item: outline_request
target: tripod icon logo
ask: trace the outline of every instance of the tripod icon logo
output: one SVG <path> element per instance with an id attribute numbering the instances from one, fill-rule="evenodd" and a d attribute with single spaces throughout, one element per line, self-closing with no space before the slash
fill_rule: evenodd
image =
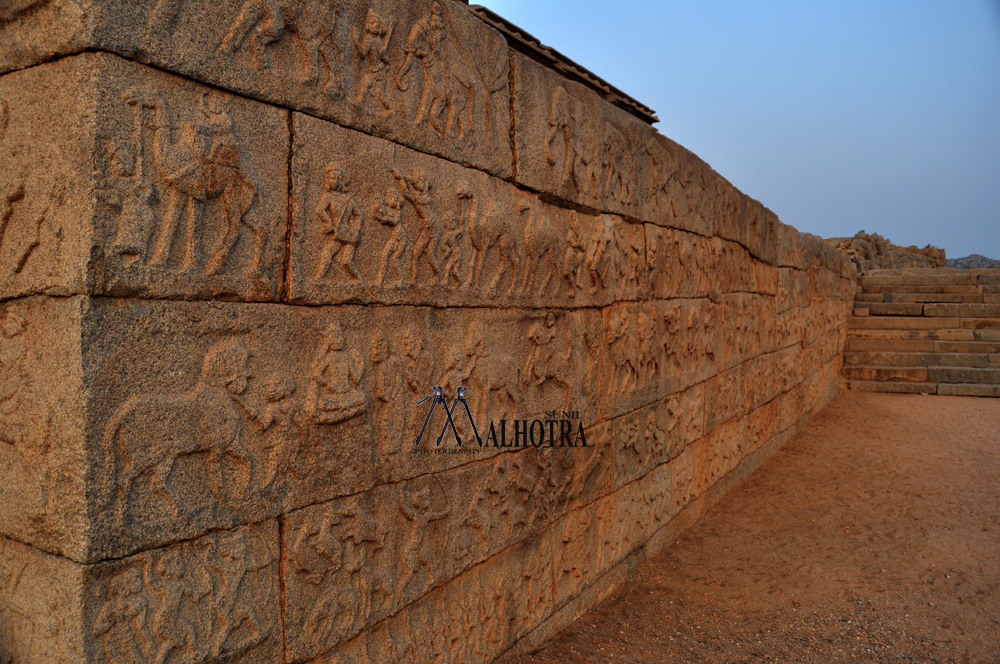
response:
<path id="1" fill-rule="evenodd" d="M 419 399 L 414 403 L 421 404 L 429 399 L 433 399 L 432 403 L 420 432 L 413 445 L 418 447 L 426 430 L 432 418 L 436 405 L 442 405 L 447 419 L 436 441 L 436 447 L 440 446 L 449 426 L 454 434 L 459 446 L 462 446 L 463 442 L 456 428 L 452 417 L 457 407 L 461 402 L 466 413 L 479 446 L 483 447 L 483 442 L 479 434 L 464 393 L 468 391 L 466 387 L 458 387 L 456 396 L 449 410 L 442 386 L 435 386 L 431 395 Z"/>

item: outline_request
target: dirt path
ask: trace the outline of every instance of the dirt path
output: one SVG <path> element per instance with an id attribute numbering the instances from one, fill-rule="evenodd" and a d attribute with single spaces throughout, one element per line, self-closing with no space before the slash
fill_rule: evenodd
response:
<path id="1" fill-rule="evenodd" d="M 531 654 L 516 660 L 519 664 L 725 662 L 1000 662 L 1000 399 L 847 392 L 836 399 L 803 432 L 669 548 L 645 565 L 617 592 Z"/>

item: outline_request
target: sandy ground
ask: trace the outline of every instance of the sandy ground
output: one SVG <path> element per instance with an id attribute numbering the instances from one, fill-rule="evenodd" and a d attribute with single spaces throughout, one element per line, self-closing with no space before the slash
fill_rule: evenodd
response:
<path id="1" fill-rule="evenodd" d="M 668 548 L 639 568 L 618 591 L 529 655 L 514 660 L 520 664 L 639 662 L 1000 662 L 1000 399 L 846 392 L 829 405 L 796 438 Z"/>

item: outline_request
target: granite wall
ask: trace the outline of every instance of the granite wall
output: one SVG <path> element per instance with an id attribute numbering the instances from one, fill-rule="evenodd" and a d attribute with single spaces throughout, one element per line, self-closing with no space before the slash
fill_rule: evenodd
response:
<path id="1" fill-rule="evenodd" d="M 787 226 L 689 152 L 601 96 L 524 56 L 459 2 L 327 0 L 16 0 L 0 9 L 0 459 L 0 662 L 487 662 L 535 643 L 567 623 L 766 459 L 835 394 L 853 287 L 849 262 L 827 243 Z M 479 446 L 462 410 L 456 410 L 457 431 L 435 447 L 442 411 L 419 446 L 413 447 L 429 404 L 414 404 L 439 384 L 450 402 L 462 384 L 481 434 L 506 431 Z M 538 448 L 513 434 L 526 425 Z"/>

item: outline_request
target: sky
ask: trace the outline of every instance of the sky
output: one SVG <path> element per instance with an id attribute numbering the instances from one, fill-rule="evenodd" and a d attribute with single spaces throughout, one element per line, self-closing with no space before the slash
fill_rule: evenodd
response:
<path id="1" fill-rule="evenodd" d="M 1000 260 L 1000 0 L 817 1 L 653 0 L 471 0 L 490 8 L 658 112 L 658 131 L 692 150 L 743 192 L 761 201 L 789 225 L 825 237 L 853 236 L 859 230 L 880 234 L 897 244 L 944 247 L 950 259 L 977 253 Z"/>

